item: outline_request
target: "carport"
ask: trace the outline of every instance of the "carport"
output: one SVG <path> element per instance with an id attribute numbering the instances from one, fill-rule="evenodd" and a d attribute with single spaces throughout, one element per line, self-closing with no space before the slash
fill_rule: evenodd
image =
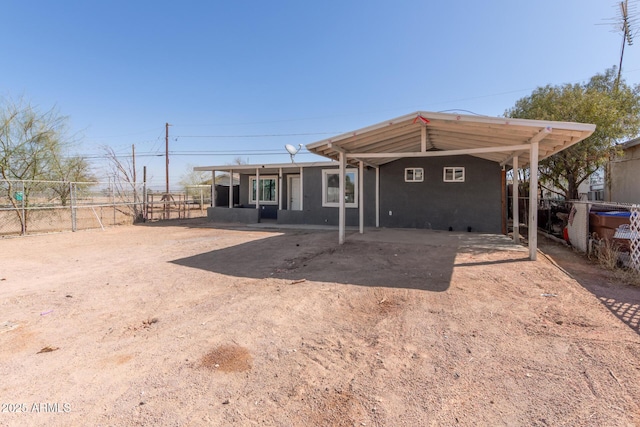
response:
<path id="1" fill-rule="evenodd" d="M 376 226 L 379 226 L 380 175 L 379 171 L 380 165 L 404 158 L 470 155 L 500 164 L 505 172 L 509 166 L 514 170 L 514 194 L 518 194 L 518 169 L 529 167 L 530 175 L 528 225 L 537 224 L 538 186 L 538 162 L 575 144 L 590 136 L 595 131 L 595 125 L 570 122 L 544 121 L 427 112 L 420 111 L 307 145 L 309 151 L 339 162 L 339 244 L 345 243 L 345 172 L 348 165 L 357 166 L 361 177 L 365 166 L 376 169 L 375 180 Z M 529 258 L 535 261 L 537 250 L 537 226 L 528 226 Z M 359 232 L 364 233 L 364 201 L 363 180 L 359 180 Z M 517 243 L 519 236 L 518 197 L 513 197 L 513 236 Z"/>

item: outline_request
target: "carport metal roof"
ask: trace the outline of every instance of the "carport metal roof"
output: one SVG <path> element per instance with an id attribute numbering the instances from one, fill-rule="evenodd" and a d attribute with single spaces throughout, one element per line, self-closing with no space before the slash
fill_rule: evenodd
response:
<path id="1" fill-rule="evenodd" d="M 466 154 L 497 162 L 503 165 L 512 164 L 513 157 L 518 157 L 520 168 L 529 164 L 530 143 L 539 142 L 538 161 L 548 157 L 590 136 L 595 129 L 595 125 L 567 122 L 545 121 L 452 114 L 418 111 L 403 116 L 307 145 L 309 151 L 338 161 L 340 152 L 345 153 L 347 163 L 357 163 L 358 159 L 371 166 L 378 166 L 401 158 L 458 155 Z"/>
<path id="2" fill-rule="evenodd" d="M 307 145 L 308 151 L 339 161 L 340 169 L 339 244 L 345 241 L 345 172 L 347 164 L 358 164 L 361 172 L 364 164 L 377 168 L 381 165 L 401 158 L 470 155 L 496 162 L 503 166 L 510 165 L 515 169 L 529 165 L 530 172 L 529 177 L 530 182 L 528 224 L 537 224 L 537 214 L 538 162 L 573 145 L 590 136 L 595 130 L 595 125 L 569 122 L 546 121 L 451 114 L 418 111 L 413 113 Z M 535 261 L 537 252 L 537 227 L 529 227 L 528 232 L 530 258 Z M 513 198 L 514 240 L 519 242 L 519 218 L 517 198 Z M 359 191 L 360 233 L 363 233 L 363 190 Z M 518 174 L 514 174 L 514 192 L 518 185 Z M 378 195 L 376 190 L 376 212 L 378 212 Z M 378 188 L 379 173 L 376 173 L 376 188 Z"/>

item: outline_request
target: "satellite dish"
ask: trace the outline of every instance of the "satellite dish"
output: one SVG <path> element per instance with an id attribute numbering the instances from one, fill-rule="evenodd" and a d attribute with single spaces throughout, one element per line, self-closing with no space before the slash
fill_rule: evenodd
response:
<path id="1" fill-rule="evenodd" d="M 299 144 L 298 148 L 290 144 L 286 144 L 285 147 L 285 148 L 290 155 L 292 163 L 294 160 L 294 156 L 299 152 L 302 147 L 302 144 Z"/>

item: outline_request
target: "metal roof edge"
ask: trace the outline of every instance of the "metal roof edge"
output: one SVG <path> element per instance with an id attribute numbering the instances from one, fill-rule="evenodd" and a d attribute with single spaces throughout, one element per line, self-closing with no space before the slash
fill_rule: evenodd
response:
<path id="1" fill-rule="evenodd" d="M 639 145 L 640 145 L 640 137 L 629 140 L 629 141 L 626 142 L 621 144 L 622 148 L 625 149 L 631 148 L 636 146 Z"/>
<path id="2" fill-rule="evenodd" d="M 416 112 L 426 118 L 446 120 L 450 120 L 451 116 L 455 116 L 454 120 L 489 124 L 516 125 L 532 127 L 548 127 L 568 130 L 581 131 L 595 131 L 596 125 L 594 124 L 561 121 L 541 120 L 502 117 L 464 115 L 446 113 Z"/>
<path id="3" fill-rule="evenodd" d="M 338 164 L 334 161 L 328 162 L 327 160 L 322 162 L 314 162 L 292 163 L 276 163 L 272 164 L 268 163 L 244 165 L 228 165 L 206 166 L 202 166 L 194 167 L 193 171 L 218 171 L 222 172 L 231 170 L 235 171 L 252 170 L 263 168 L 285 168 L 308 167 L 334 166 Z"/>
<path id="4" fill-rule="evenodd" d="M 401 116 L 372 125 L 315 142 L 306 145 L 306 148 L 310 151 L 321 146 L 346 139 L 350 137 L 380 129 L 390 125 L 409 120 L 421 116 L 427 119 L 433 119 L 504 125 L 512 125 L 532 127 L 548 127 L 559 129 L 576 131 L 592 133 L 595 131 L 596 125 L 583 123 L 540 120 L 485 116 L 480 116 L 422 111 L 418 111 Z"/>

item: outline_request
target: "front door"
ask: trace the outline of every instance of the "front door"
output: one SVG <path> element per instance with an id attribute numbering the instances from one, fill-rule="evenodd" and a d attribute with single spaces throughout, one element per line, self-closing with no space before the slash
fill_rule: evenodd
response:
<path id="1" fill-rule="evenodd" d="M 288 189 L 288 210 L 301 210 L 300 187 L 300 175 L 295 175 L 293 176 L 289 176 Z"/>

